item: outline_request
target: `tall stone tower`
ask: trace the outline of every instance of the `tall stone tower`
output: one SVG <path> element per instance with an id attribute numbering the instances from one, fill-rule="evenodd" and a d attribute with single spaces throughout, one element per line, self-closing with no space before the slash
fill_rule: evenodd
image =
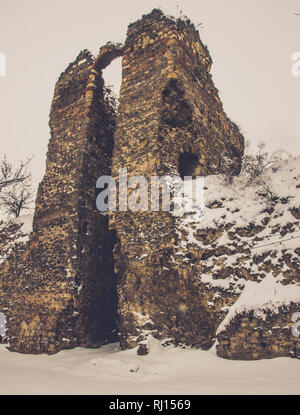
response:
<path id="1" fill-rule="evenodd" d="M 193 25 L 187 20 L 167 18 L 157 9 L 129 27 L 125 45 L 107 45 L 100 49 L 99 56 L 94 60 L 88 52 L 82 52 L 60 77 L 56 85 L 50 116 L 51 139 L 49 143 L 45 174 L 38 191 L 32 233 L 21 263 L 11 258 L 1 270 L 0 289 L 0 311 L 4 311 L 7 319 L 7 334 L 10 350 L 32 353 L 52 353 L 75 346 L 97 346 L 113 339 L 115 328 L 119 329 L 122 348 L 139 345 L 139 353 L 146 353 L 148 334 L 178 344 L 182 343 L 207 348 L 211 346 L 221 315 L 208 309 L 207 304 L 215 293 L 209 292 L 197 282 L 195 275 L 201 271 L 201 252 L 192 251 L 189 258 L 182 256 L 181 247 L 187 236 L 179 231 L 175 217 L 169 212 L 155 211 L 116 211 L 107 216 L 101 215 L 96 209 L 96 182 L 99 176 L 112 174 L 118 180 L 119 168 L 127 168 L 128 176 L 141 175 L 148 180 L 152 176 L 173 175 L 180 179 L 186 175 L 206 175 L 223 172 L 226 163 L 227 173 L 234 175 L 239 173 L 244 146 L 243 138 L 238 129 L 226 116 L 210 75 L 211 58 Z M 123 55 L 123 70 L 116 130 L 114 112 L 105 98 L 102 71 L 114 58 Z"/>
<path id="2" fill-rule="evenodd" d="M 82 52 L 60 77 L 56 85 L 50 115 L 50 124 L 51 136 L 48 148 L 45 174 L 38 190 L 32 232 L 24 257 L 20 263 L 6 262 L 1 280 L 1 291 L 7 294 L 3 297 L 1 306 L 7 317 L 7 334 L 10 350 L 32 353 L 52 353 L 64 348 L 79 346 L 98 346 L 112 339 L 116 320 L 116 287 L 113 269 L 112 249 L 114 244 L 114 234 L 108 230 L 108 220 L 97 211 L 95 204 L 95 182 L 100 175 L 110 174 L 115 122 L 114 110 L 105 98 L 101 70 L 115 57 L 120 54 L 121 48 L 106 46 L 101 49 L 96 61 L 87 51 Z"/>
<path id="3" fill-rule="evenodd" d="M 190 22 L 166 17 L 158 9 L 129 26 L 123 53 L 123 73 L 112 163 L 112 172 L 117 180 L 120 168 L 127 168 L 128 176 L 141 175 L 150 180 L 151 176 L 175 175 L 182 177 L 188 175 L 204 175 L 220 173 L 224 170 L 224 160 L 230 160 L 231 175 L 239 174 L 244 146 L 244 141 L 237 127 L 226 116 L 209 72 L 212 61 L 207 49 L 200 40 L 198 33 Z M 140 343 L 140 353 L 147 352 L 145 343 L 150 333 L 159 339 L 168 338 L 171 342 L 188 344 L 207 348 L 212 345 L 216 327 L 219 322 L 219 315 L 208 310 L 205 304 L 210 299 L 193 277 L 194 267 L 180 256 L 180 246 L 186 236 L 179 234 L 174 216 L 168 212 L 116 212 L 110 216 L 110 227 L 115 230 L 119 241 L 115 250 L 116 272 L 119 276 L 118 290 L 121 342 L 122 347 L 133 347 Z"/>

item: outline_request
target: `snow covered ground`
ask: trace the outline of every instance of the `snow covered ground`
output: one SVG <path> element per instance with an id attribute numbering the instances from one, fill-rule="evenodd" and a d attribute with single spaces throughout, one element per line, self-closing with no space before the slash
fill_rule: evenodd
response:
<path id="1" fill-rule="evenodd" d="M 288 358 L 280 358 L 256 361 L 232 361 L 219 358 L 211 351 L 203 351 L 189 348 L 161 347 L 157 340 L 152 340 L 150 355 L 144 356 L 138 356 L 135 349 L 125 351 L 121 351 L 117 343 L 104 346 L 98 349 L 86 349 L 80 348 L 62 351 L 55 355 L 24 355 L 7 351 L 4 345 L 0 345 L 0 394 L 158 394 L 300 394 L 300 360 Z"/>
<path id="2" fill-rule="evenodd" d="M 189 348 L 161 347 L 158 341 L 151 340 L 150 355 L 138 356 L 135 349 L 122 352 L 117 343 L 104 346 L 98 349 L 86 349 L 80 348 L 62 351 L 53 356 L 39 355 L 25 355 L 9 352 L 4 345 L 0 345 L 0 394 L 203 394 L 300 394 L 300 360 L 289 358 L 279 358 L 255 361 L 239 361 L 227 360 L 217 357 L 213 351 L 205 351 Z M 265 209 L 268 205 L 267 199 L 257 197 L 256 190 L 242 185 L 242 178 L 235 178 L 231 187 L 225 187 L 223 177 L 211 176 L 206 179 L 206 203 L 222 200 L 221 208 L 206 209 L 205 216 L 198 227 L 211 229 L 217 228 L 229 222 L 233 224 L 232 232 L 251 223 L 260 226 L 266 215 Z M 282 228 L 288 223 L 296 223 L 297 219 L 291 215 L 290 208 L 298 208 L 300 201 L 300 157 L 273 165 L 266 173 L 266 178 L 272 189 L 279 198 L 288 198 L 288 204 L 277 203 L 268 223 L 257 236 L 267 240 L 262 242 L 258 237 L 236 236 L 240 243 L 248 241 L 250 248 L 261 254 L 266 248 L 256 246 L 279 241 L 273 248 L 279 252 L 283 249 L 290 250 L 299 247 L 298 238 L 299 229 L 289 229 L 285 239 L 296 235 L 297 239 L 280 244 L 282 237 L 278 231 L 272 234 L 272 229 L 278 226 Z M 227 315 L 219 329 L 219 332 L 236 313 L 242 310 L 254 308 L 258 314 L 260 310 L 263 303 L 266 309 L 291 301 L 298 302 L 299 292 L 299 284 L 283 286 L 279 275 L 276 282 L 273 275 L 266 274 L 265 278 L 260 281 L 244 281 L 242 294 Z M 202 281 L 217 284 L 230 284 L 232 276 L 225 279 L 213 279 L 211 275 L 201 275 Z M 20 218 L 24 224 L 24 233 L 31 232 L 32 215 Z M 232 243 L 225 232 L 222 237 L 215 241 L 216 247 Z M 214 266 L 215 258 L 209 258 L 206 264 Z M 191 240 L 201 247 L 202 241 Z M 234 260 L 228 256 L 229 266 Z M 257 271 L 252 264 L 252 272 Z M 242 277 L 237 282 L 239 288 Z M 190 227 L 189 221 L 186 226 Z"/>

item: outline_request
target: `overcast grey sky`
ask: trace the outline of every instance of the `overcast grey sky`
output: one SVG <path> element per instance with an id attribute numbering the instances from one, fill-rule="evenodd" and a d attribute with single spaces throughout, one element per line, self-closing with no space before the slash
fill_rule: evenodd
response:
<path id="1" fill-rule="evenodd" d="M 125 0 L 0 0 L 0 51 L 6 55 L 7 77 L 0 77 L 0 118 L 1 158 L 5 152 L 10 160 L 15 161 L 36 154 L 31 166 L 36 186 L 43 176 L 46 151 L 50 134 L 48 124 L 50 106 L 56 81 L 59 75 L 83 48 L 90 49 L 95 55 L 99 48 L 108 41 L 124 42 L 128 25 L 156 7 L 161 7 L 166 14 L 177 15 L 177 4 L 196 25 L 201 21 L 205 27 L 199 31 L 201 38 L 207 45 L 213 60 L 212 75 L 228 116 L 241 126 L 246 139 L 254 143 L 265 141 L 271 150 L 283 148 L 295 154 L 300 154 L 299 110 L 300 102 L 300 77 L 291 76 L 292 54 L 300 50 L 300 16 L 293 15 L 300 12 L 300 0 Z M 121 74 L 119 59 L 104 71 L 106 82 L 119 88 Z"/>

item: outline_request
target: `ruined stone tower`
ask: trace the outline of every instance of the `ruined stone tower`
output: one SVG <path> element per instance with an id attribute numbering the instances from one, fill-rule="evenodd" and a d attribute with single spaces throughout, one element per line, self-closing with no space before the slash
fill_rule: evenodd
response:
<path id="1" fill-rule="evenodd" d="M 239 174 L 244 146 L 243 138 L 236 127 L 225 114 L 209 73 L 212 61 L 207 49 L 200 40 L 199 35 L 190 22 L 169 19 L 157 10 L 129 27 L 123 54 L 123 73 L 112 163 L 112 170 L 117 180 L 119 168 L 127 168 L 128 176 L 141 175 L 148 179 L 152 176 L 175 175 L 179 176 L 194 175 L 205 175 L 222 172 L 224 157 L 231 158 L 232 175 Z M 119 276 L 118 290 L 121 342 L 122 347 L 131 347 L 141 343 L 140 352 L 146 349 L 145 342 L 150 332 L 159 339 L 168 338 L 171 342 L 190 344 L 206 348 L 212 346 L 214 334 L 220 317 L 206 310 L 204 294 L 193 278 L 194 269 L 179 253 L 183 235 L 178 234 L 174 217 L 168 212 L 149 212 L 118 212 L 110 216 L 110 227 L 116 230 L 119 241 L 115 250 L 116 272 Z"/>
<path id="2" fill-rule="evenodd" d="M 33 228 L 23 262 L 17 265 L 12 259 L 5 264 L 1 278 L 1 291 L 9 294 L 1 299 L 0 308 L 5 311 L 8 321 L 7 335 L 10 350 L 33 353 L 52 353 L 64 348 L 79 346 L 97 346 L 113 339 L 116 327 L 119 331 L 122 348 L 140 345 L 139 353 L 146 352 L 146 342 L 150 333 L 156 337 L 178 344 L 183 343 L 208 349 L 212 344 L 221 315 L 210 310 L 207 306 L 215 292 L 208 293 L 194 277 L 196 272 L 201 272 L 201 256 L 194 252 L 196 263 L 181 255 L 181 244 L 186 235 L 178 231 L 176 220 L 169 212 L 113 212 L 107 217 L 97 212 L 95 186 L 98 176 L 112 174 L 117 180 L 119 168 L 127 168 L 128 176 L 141 175 L 146 178 L 170 174 L 180 177 L 187 175 L 206 175 L 223 172 L 225 158 L 230 160 L 230 174 L 235 175 L 240 171 L 244 142 L 238 128 L 226 116 L 210 75 L 211 57 L 191 22 L 166 17 L 157 9 L 129 27 L 125 45 L 106 45 L 95 61 L 88 52 L 82 52 L 60 77 L 56 85 L 50 116 L 51 137 L 47 157 L 46 171 L 38 192 Z M 116 129 L 114 112 L 105 98 L 101 72 L 115 57 L 123 55 L 123 70 Z"/>
<path id="3" fill-rule="evenodd" d="M 5 264 L 4 275 L 1 282 L 2 292 L 10 294 L 1 300 L 8 322 L 7 334 L 10 350 L 33 353 L 52 353 L 64 348 L 79 346 L 98 346 L 112 339 L 116 323 L 116 288 L 113 270 L 112 249 L 114 245 L 114 234 L 108 230 L 107 218 L 99 214 L 95 207 L 95 182 L 100 174 L 110 174 L 115 122 L 115 113 L 105 98 L 101 71 L 120 51 L 117 46 L 112 50 L 107 46 L 102 48 L 96 62 L 88 52 L 82 52 L 60 77 L 56 85 L 50 115 L 51 138 L 49 142 L 45 174 L 38 190 L 32 232 L 22 263 L 14 264 L 13 259 Z"/>

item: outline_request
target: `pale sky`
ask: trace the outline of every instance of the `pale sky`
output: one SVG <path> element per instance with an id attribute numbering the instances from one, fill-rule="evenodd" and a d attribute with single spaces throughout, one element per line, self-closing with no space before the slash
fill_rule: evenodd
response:
<path id="1" fill-rule="evenodd" d="M 300 154 L 300 126 L 299 117 L 300 95 L 300 78 L 292 75 L 292 55 L 300 49 L 300 16 L 293 15 L 300 12 L 300 0 L 123 0 L 0 0 L 0 52 L 6 55 L 7 73 L 5 77 L 0 76 L 0 115 L 1 159 L 5 152 L 10 160 L 15 161 L 35 154 L 31 167 L 35 186 L 42 179 L 48 142 L 50 135 L 48 124 L 50 107 L 56 81 L 61 73 L 82 49 L 89 49 L 95 55 L 100 47 L 108 41 L 124 42 L 128 24 L 135 21 L 155 7 L 160 7 L 164 12 L 178 17 L 177 6 L 196 24 L 202 22 L 205 27 L 199 31 L 203 42 L 207 45 L 213 60 L 212 73 L 215 85 L 219 90 L 227 115 L 241 127 L 246 139 L 255 144 L 264 140 L 270 150 L 285 149 L 294 154 Z M 105 71 L 104 76 L 107 84 L 114 84 L 117 90 L 121 84 L 120 58 Z"/>

